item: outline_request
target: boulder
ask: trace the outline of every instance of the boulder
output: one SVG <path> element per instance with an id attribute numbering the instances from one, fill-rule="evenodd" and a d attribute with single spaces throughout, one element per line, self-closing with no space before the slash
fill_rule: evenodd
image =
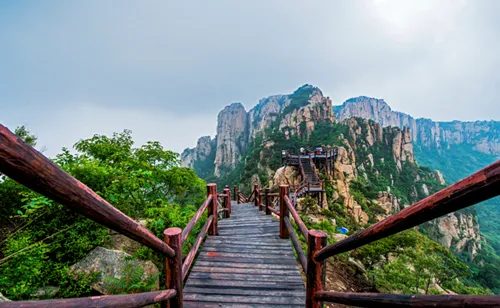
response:
<path id="1" fill-rule="evenodd" d="M 99 278 L 94 282 L 91 285 L 94 289 L 103 294 L 108 295 L 112 295 L 106 283 L 106 277 L 113 277 L 118 279 L 122 277 L 124 273 L 125 266 L 131 262 L 134 267 L 141 266 L 144 270 L 143 277 L 144 281 L 152 276 L 156 276 L 157 278 L 155 286 L 152 290 L 159 290 L 159 272 L 157 267 L 150 261 L 144 261 L 131 259 L 131 255 L 119 250 L 113 250 L 100 247 L 98 247 L 93 250 L 84 258 L 75 264 L 71 266 L 70 271 L 76 273 L 81 273 L 100 272 Z"/>
<path id="2" fill-rule="evenodd" d="M 106 241 L 105 246 L 106 248 L 114 250 L 120 250 L 125 252 L 131 254 L 135 253 L 142 245 L 136 241 L 131 239 L 124 235 L 113 230 L 109 230 L 109 240 Z M 146 219 L 142 219 L 137 221 L 141 226 L 146 227 L 147 223 Z"/>
<path id="3" fill-rule="evenodd" d="M 31 295 L 31 297 L 40 298 L 51 298 L 53 297 L 59 292 L 60 288 L 56 286 L 47 286 L 39 288 L 38 289 L 34 291 Z"/>
<path id="4" fill-rule="evenodd" d="M 0 303 L 5 302 L 10 302 L 10 300 L 8 298 L 4 297 L 2 293 L 0 293 Z"/>

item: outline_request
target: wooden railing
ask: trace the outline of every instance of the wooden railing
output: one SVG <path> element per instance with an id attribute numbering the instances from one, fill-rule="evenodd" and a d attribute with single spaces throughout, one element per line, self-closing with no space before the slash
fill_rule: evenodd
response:
<path id="1" fill-rule="evenodd" d="M 289 198 L 289 185 L 281 185 L 279 194 L 280 204 L 280 209 L 278 213 L 280 222 L 280 237 L 286 239 L 290 238 L 297 254 L 300 263 L 306 275 L 306 308 L 321 308 L 324 302 L 330 302 L 353 306 L 372 307 L 500 307 L 500 296 L 496 295 L 414 295 L 367 293 L 348 293 L 325 291 L 325 259 L 354 249 L 408 229 L 428 221 L 494 197 L 500 195 L 500 160 L 493 164 L 454 184 L 351 236 L 343 240 L 327 246 L 327 234 L 320 230 L 308 230 L 298 214 L 293 203 Z M 307 242 L 307 256 L 304 252 L 290 220 L 290 215 Z M 265 196 L 270 194 L 267 187 Z M 254 187 L 254 191 L 260 191 L 258 187 Z M 266 197 L 266 208 L 269 202 Z"/>
<path id="2" fill-rule="evenodd" d="M 163 254 L 165 258 L 166 290 L 125 295 L 99 296 L 95 297 L 53 300 L 7 302 L 0 304 L 3 307 L 139 307 L 160 302 L 167 302 L 169 307 L 182 307 L 183 297 L 183 281 L 187 278 L 191 266 L 200 246 L 206 235 L 216 235 L 218 218 L 217 212 L 218 198 L 222 198 L 222 205 L 225 217 L 229 217 L 231 213 L 231 194 L 228 185 L 222 194 L 217 194 L 216 184 L 207 184 L 207 197 L 198 210 L 183 230 L 175 227 L 164 230 L 164 241 L 158 238 L 154 234 L 114 207 L 81 182 L 74 178 L 0 124 L 0 172 L 29 188 L 104 226 L 114 230 Z M 183 262 L 182 253 L 182 245 L 186 240 L 194 227 L 206 210 L 208 218 L 190 251 Z"/>

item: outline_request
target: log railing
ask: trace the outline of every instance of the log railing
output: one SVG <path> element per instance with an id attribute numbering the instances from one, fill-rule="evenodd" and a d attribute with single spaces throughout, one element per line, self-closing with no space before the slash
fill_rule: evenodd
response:
<path id="1" fill-rule="evenodd" d="M 107 202 L 84 184 L 74 178 L 0 124 L 0 172 L 29 188 L 104 226 L 114 230 L 134 240 L 163 254 L 165 258 L 166 290 L 154 292 L 145 292 L 136 294 L 53 300 L 8 302 L 0 304 L 3 307 L 129 307 L 140 307 L 160 302 L 168 302 L 168 307 L 182 307 L 183 295 L 183 282 L 187 277 L 193 261 L 206 235 L 217 235 L 217 211 L 218 197 L 222 198 L 225 217 L 229 217 L 231 210 L 231 194 L 228 186 L 224 189 L 224 193 L 218 195 L 216 184 L 207 184 L 207 197 L 198 210 L 183 230 L 179 228 L 169 228 L 164 231 L 164 241 Z M 183 263 L 182 252 L 182 245 L 186 240 L 194 227 L 206 210 L 208 218 L 191 249 Z"/>
<path id="2" fill-rule="evenodd" d="M 365 293 L 344 293 L 324 291 L 325 283 L 325 259 L 346 252 L 416 226 L 423 223 L 494 197 L 500 195 L 500 160 L 491 165 L 458 182 L 371 226 L 343 240 L 327 246 L 327 236 L 325 232 L 318 230 L 308 230 L 298 214 L 288 194 L 289 189 L 288 185 L 281 185 L 279 194 L 280 204 L 280 209 L 278 213 L 280 220 L 280 238 L 290 238 L 297 254 L 300 263 L 306 275 L 306 308 L 319 308 L 326 302 L 338 303 L 346 305 L 368 307 L 500 307 L 500 295 L 412 295 Z M 307 243 L 307 256 L 303 251 L 290 220 L 290 213 Z M 269 201 L 266 197 L 266 208 L 269 208 Z M 266 187 L 266 196 L 271 195 Z"/>

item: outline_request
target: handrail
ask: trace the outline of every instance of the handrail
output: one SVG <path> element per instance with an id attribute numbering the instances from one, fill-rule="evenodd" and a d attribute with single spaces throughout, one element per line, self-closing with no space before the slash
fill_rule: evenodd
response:
<path id="1" fill-rule="evenodd" d="M 284 200 L 286 205 L 287 205 L 288 209 L 299 228 L 302 234 L 306 240 L 307 242 L 308 234 L 308 230 L 304 223 L 298 214 L 296 210 L 292 205 L 292 204 L 288 196 L 284 196 Z"/>
<path id="2" fill-rule="evenodd" d="M 212 195 L 209 195 L 188 223 L 182 232 L 181 240 L 184 243 L 188 237 L 190 232 L 208 206 L 212 201 Z"/>
<path id="3" fill-rule="evenodd" d="M 464 179 L 404 209 L 398 213 L 391 216 L 345 239 L 321 249 L 314 257 L 315 261 L 322 261 L 331 256 L 351 250 L 410 228 L 444 215 L 461 209 L 499 195 L 500 195 L 500 160 Z"/>
<path id="4" fill-rule="evenodd" d="M 309 162 L 314 173 L 322 188 L 323 186 L 323 182 L 320 177 L 317 169 L 315 164 L 314 163 L 310 154 L 309 155 Z"/>
<path id="5" fill-rule="evenodd" d="M 54 308 L 65 308 L 69 307 L 76 308 L 101 307 L 113 307 L 132 308 L 141 307 L 168 300 L 173 298 L 177 295 L 177 291 L 173 289 L 168 289 L 168 290 L 145 292 L 135 294 L 98 296 L 77 298 L 50 300 L 11 301 L 0 303 L 1 308 L 17 308 L 21 307 L 26 308 L 43 308 L 47 307 Z"/>
<path id="6" fill-rule="evenodd" d="M 470 307 L 498 307 L 500 300 L 500 295 L 429 295 L 397 294 L 365 293 L 337 292 L 320 291 L 315 294 L 314 299 L 317 301 L 333 302 L 351 306 L 372 307 L 439 307 L 443 308 Z"/>
<path id="7" fill-rule="evenodd" d="M 11 132 L 7 128 L 0 124 L 0 171 L 17 182 L 49 198 L 70 208 L 84 216 L 143 244 L 148 247 L 160 252 L 169 258 L 175 258 L 174 250 L 141 225 L 114 207 L 85 185 L 60 168 L 42 154 L 27 144 Z"/>
<path id="8" fill-rule="evenodd" d="M 286 227 L 287 228 L 290 235 L 291 239 L 301 265 L 304 272 L 305 273 L 307 273 L 307 261 L 303 250 L 292 226 L 290 221 L 288 217 L 285 217 L 284 219 Z"/>
<path id="9" fill-rule="evenodd" d="M 193 247 L 188 254 L 182 266 L 183 279 L 184 281 L 187 277 L 193 261 L 205 236 L 206 235 L 208 230 L 214 219 L 214 215 L 211 215 L 206 222 L 204 226 L 198 235 L 198 236 Z"/>

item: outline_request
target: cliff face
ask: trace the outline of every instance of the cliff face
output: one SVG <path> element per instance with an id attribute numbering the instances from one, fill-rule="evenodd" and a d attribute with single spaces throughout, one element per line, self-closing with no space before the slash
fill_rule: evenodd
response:
<path id="1" fill-rule="evenodd" d="M 181 162 L 183 166 L 192 167 L 198 172 L 195 162 L 207 165 L 211 163 L 206 159 L 211 156 L 205 154 L 215 150 L 215 158 L 213 162 L 214 175 L 219 177 L 227 173 L 237 165 L 245 154 L 249 144 L 253 141 L 257 134 L 272 126 L 275 121 L 279 120 L 279 126 L 287 135 L 304 134 L 308 135 L 313 131 L 316 123 L 323 121 L 334 122 L 334 117 L 331 100 L 323 95 L 319 89 L 309 85 L 305 85 L 292 94 L 286 95 L 276 95 L 261 99 L 256 106 L 247 112 L 241 103 L 234 103 L 224 108 L 218 115 L 217 134 L 215 140 L 215 146 L 213 146 L 214 140 L 210 141 L 209 137 L 203 137 L 199 139 L 196 147 L 192 149 L 185 149 L 181 156 Z"/>
<path id="2" fill-rule="evenodd" d="M 192 149 L 186 149 L 182 152 L 181 157 L 181 163 L 182 165 L 190 168 L 194 168 L 195 161 L 204 161 L 210 158 L 211 155 L 215 149 L 216 143 L 215 139 L 212 140 L 210 136 L 203 136 L 198 139 L 196 147 Z"/>
<path id="3" fill-rule="evenodd" d="M 407 127 L 412 131 L 412 135 L 414 141 L 427 147 L 444 148 L 448 148 L 452 145 L 463 144 L 467 144 L 472 145 L 473 149 L 486 154 L 500 156 L 500 121 L 486 121 L 464 122 L 459 121 L 447 122 L 436 122 L 429 119 L 420 118 L 416 119 L 409 115 L 401 112 L 393 111 L 384 100 L 362 96 L 347 100 L 343 105 L 334 107 L 338 119 L 341 120 L 351 117 L 358 117 L 371 119 L 385 126 Z"/>
<path id="4" fill-rule="evenodd" d="M 217 137 L 217 141 L 215 163 L 215 175 L 220 176 L 222 168 L 230 168 L 235 166 L 240 159 L 246 148 L 247 142 L 247 114 L 244 107 L 239 103 L 234 103 L 226 107 L 218 114 Z"/>
<path id="5" fill-rule="evenodd" d="M 464 212 L 460 212 L 456 213 L 451 213 L 439 219 L 435 220 L 430 223 L 433 227 L 428 230 L 430 230 L 429 235 L 437 240 L 442 245 L 447 248 L 451 248 L 452 250 L 460 252 L 464 251 L 468 252 L 471 261 L 478 251 L 482 249 L 480 231 L 476 216 L 472 213 Z"/>
<path id="6" fill-rule="evenodd" d="M 307 136 L 311 134 L 315 127 L 316 123 L 326 121 L 332 124 L 335 120 L 332 108 L 332 103 L 330 99 L 323 96 L 323 93 L 317 88 L 310 86 L 304 86 L 295 92 L 288 100 L 283 109 L 285 113 L 279 125 L 279 129 L 288 137 L 291 135 Z M 300 95 L 299 91 L 303 91 L 308 93 L 308 104 L 300 106 L 300 104 L 296 104 L 298 108 L 293 108 L 296 100 L 300 100 Z"/>

